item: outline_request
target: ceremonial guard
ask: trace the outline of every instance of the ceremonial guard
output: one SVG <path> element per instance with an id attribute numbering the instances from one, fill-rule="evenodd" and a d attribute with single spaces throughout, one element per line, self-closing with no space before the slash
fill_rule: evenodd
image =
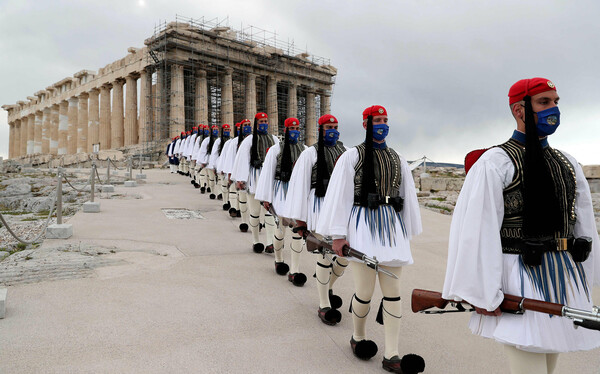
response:
<path id="1" fill-rule="evenodd" d="M 181 151 L 183 143 L 184 142 L 186 137 L 186 133 L 185 132 L 181 132 L 179 139 L 178 139 L 174 148 L 174 152 L 175 156 L 179 159 L 178 170 L 177 169 L 178 174 L 184 175 L 183 174 L 183 165 L 184 163 L 182 159 Z"/>
<path id="2" fill-rule="evenodd" d="M 190 175 L 189 168 L 188 148 L 191 137 L 191 130 L 190 130 L 185 133 L 186 134 L 186 138 L 185 139 L 182 143 L 180 150 L 181 158 L 182 164 L 183 162 L 182 174 L 188 176 Z"/>
<path id="3" fill-rule="evenodd" d="M 294 166 L 289 184 L 285 208 L 282 214 L 287 217 L 296 221 L 296 227 L 294 231 L 303 236 L 305 230 L 315 231 L 317 222 L 327 187 L 336 161 L 346 149 L 339 140 L 338 121 L 332 114 L 325 114 L 318 119 L 319 133 L 318 143 L 302 152 Z M 332 258 L 324 254 L 318 255 L 315 274 L 319 300 L 318 316 L 326 325 L 334 325 L 341 320 L 341 314 L 338 310 L 342 304 L 342 299 L 333 293 L 332 287 L 337 279 L 342 276 L 348 264 L 347 258 L 339 257 Z"/>
<path id="4" fill-rule="evenodd" d="M 233 168 L 232 177 L 236 182 L 237 188 L 241 190 L 248 190 L 247 199 L 250 217 L 249 222 L 253 237 L 253 251 L 260 254 L 265 248 L 264 244 L 260 242 L 259 235 L 259 222 L 262 206 L 258 200 L 254 197 L 258 181 L 268 149 L 274 145 L 280 143 L 277 137 L 268 133 L 268 118 L 267 114 L 262 112 L 255 115 L 253 134 L 247 136 L 243 141 L 238 150 Z M 266 241 L 267 245 L 272 245 L 272 239 L 274 226 L 267 225 Z M 265 212 L 265 222 L 271 214 Z"/>
<path id="5" fill-rule="evenodd" d="M 469 325 L 474 334 L 494 339 L 504 345 L 512 374 L 549 374 L 555 371 L 558 353 L 593 349 L 600 346 L 600 332 L 584 328 L 576 328 L 569 319 L 528 311 L 518 315 L 503 313 L 498 309 L 506 293 L 587 310 L 592 308 L 591 292 L 593 285 L 600 285 L 600 247 L 589 187 L 580 166 L 572 156 L 549 146 L 548 138 L 560 125 L 559 98 L 555 85 L 544 77 L 519 80 L 510 89 L 508 94 L 511 113 L 516 122 L 516 130 L 508 141 L 490 149 L 468 154 L 465 165 L 468 172 L 454 211 L 450 232 L 447 269 L 442 297 L 452 300 L 463 300 L 477 307 Z"/>
<path id="6" fill-rule="evenodd" d="M 238 189 L 232 175 L 234 164 L 238 150 L 244 139 L 244 138 L 252 133 L 252 125 L 250 119 L 244 119 L 239 124 L 239 129 L 236 137 L 227 142 L 232 144 L 223 152 L 227 152 L 222 169 L 227 176 L 228 180 L 230 200 L 232 201 L 232 206 L 229 211 L 231 218 L 242 217 L 242 222 L 239 226 L 241 232 L 247 232 L 249 219 L 248 215 L 247 192 L 245 189 Z"/>
<path id="7" fill-rule="evenodd" d="M 386 137 L 389 130 L 387 113 L 384 107 L 376 105 L 363 110 L 363 126 L 366 130 L 365 142 L 348 150 L 339 157 L 332 174 L 317 224 L 317 233 L 334 238 L 333 248 L 338 256 L 343 256 L 344 246 L 350 246 L 378 260 L 380 267 L 397 277 L 379 273 L 379 283 L 383 295 L 378 322 L 383 322 L 385 337 L 385 351 L 382 365 L 385 370 L 396 372 L 418 372 L 423 370 L 400 358 L 398 350 L 398 342 L 402 312 L 400 279 L 402 267 L 413 263 L 410 247 L 410 238 L 422 232 L 420 212 L 413 179 L 407 161 L 386 145 Z M 361 359 L 369 359 L 377 353 L 377 343 L 367 339 L 365 328 L 375 284 L 378 273 L 362 262 L 349 258 L 355 283 L 355 293 L 350 304 L 354 328 L 350 343 L 353 353 Z M 421 365 L 422 359 L 418 356 L 420 361 L 414 365 Z"/>
<path id="8" fill-rule="evenodd" d="M 229 196 L 231 195 L 229 190 L 230 186 L 228 174 L 224 172 L 224 168 L 227 163 L 227 159 L 229 155 L 229 148 L 235 144 L 235 141 L 240 130 L 240 123 L 236 123 L 228 133 L 225 138 L 225 130 L 223 133 L 224 142 L 218 159 L 215 166 L 222 190 L 224 204 L 223 205 L 223 210 L 229 211 L 234 204 L 237 211 L 240 207 L 237 203 L 237 195 Z M 233 129 L 233 134 L 230 133 Z M 233 135 L 233 137 L 229 136 Z"/>
<path id="9" fill-rule="evenodd" d="M 191 131 L 191 135 L 187 144 L 185 152 L 186 159 L 188 160 L 188 175 L 192 179 L 190 184 L 194 184 L 194 174 L 195 162 L 192 158 L 192 153 L 195 141 L 197 137 L 198 127 L 194 126 Z"/>
<path id="10" fill-rule="evenodd" d="M 208 170 L 206 166 L 209 160 L 210 151 L 212 150 L 212 144 L 214 144 L 215 137 L 211 136 L 210 126 L 205 124 L 204 131 L 204 138 L 200 146 L 197 157 L 197 164 L 199 164 L 200 174 L 199 178 L 201 187 L 200 188 L 202 195 L 206 192 L 212 193 L 211 192 L 209 174 Z M 210 150 L 208 149 L 210 144 Z"/>
<path id="11" fill-rule="evenodd" d="M 217 172 L 217 165 L 222 154 L 222 151 L 226 141 L 230 139 L 231 130 L 231 126 L 228 124 L 223 124 L 221 130 L 221 134 L 215 141 L 209 158 L 208 167 L 215 176 L 214 194 L 218 200 L 223 200 L 223 192 L 222 173 Z M 218 126 L 213 126 L 213 130 L 216 127 L 217 133 L 218 136 L 219 129 Z M 225 210 L 229 209 L 228 206 Z M 213 198 L 211 194 L 211 199 Z"/>
<path id="12" fill-rule="evenodd" d="M 266 156 L 261 174 L 257 184 L 255 198 L 263 203 L 264 208 L 272 213 L 270 216 L 265 216 L 265 225 L 275 226 L 275 231 L 273 235 L 273 244 L 271 248 L 267 247 L 265 251 L 269 253 L 275 252 L 275 269 L 278 275 L 286 275 L 289 270 L 288 280 L 296 286 L 303 286 L 307 279 L 305 274 L 299 272 L 299 259 L 303 246 L 302 236 L 297 233 L 292 233 L 290 246 L 291 254 L 290 268 L 283 260 L 283 251 L 285 235 L 290 228 L 282 224 L 280 219 L 276 226 L 272 214 L 276 214 L 281 219 L 285 203 L 290 179 L 295 162 L 306 147 L 299 142 L 300 133 L 299 129 L 300 123 L 297 118 L 288 118 L 284 121 L 285 133 L 285 142 L 282 150 L 280 143 L 272 146 Z"/>
<path id="13" fill-rule="evenodd" d="M 194 161 L 195 165 L 193 170 L 194 176 L 194 184 L 193 182 L 195 188 L 199 188 L 203 187 L 206 188 L 207 182 L 202 179 L 200 174 L 201 170 L 200 164 L 198 161 L 198 157 L 200 153 L 200 148 L 203 141 L 205 137 L 204 132 L 205 125 L 201 124 L 198 127 L 198 133 L 192 151 L 191 159 Z"/>
<path id="14" fill-rule="evenodd" d="M 175 156 L 174 151 L 175 145 L 179 137 L 173 137 L 172 142 L 168 144 L 166 156 L 167 155 L 169 159 L 170 173 L 174 173 L 177 171 L 177 167 L 179 163 L 179 159 Z"/>

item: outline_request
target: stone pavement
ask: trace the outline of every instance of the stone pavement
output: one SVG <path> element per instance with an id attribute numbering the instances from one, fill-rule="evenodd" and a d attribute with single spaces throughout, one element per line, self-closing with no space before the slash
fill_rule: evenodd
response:
<path id="1" fill-rule="evenodd" d="M 222 203 L 210 200 L 191 186 L 187 178 L 161 170 L 147 170 L 148 182 L 134 188 L 116 187 L 116 192 L 137 197 L 129 199 L 101 199 L 101 214 L 78 213 L 67 221 L 74 226 L 74 236 L 68 240 L 46 240 L 39 249 L 20 255 L 30 257 L 10 264 L 35 283 L 23 283 L 15 273 L 8 289 L 6 317 L 0 320 L 0 373 L 333 373 L 382 373 L 383 328 L 374 321 L 381 294 L 377 288 L 367 326 L 368 335 L 380 345 L 380 351 L 371 361 L 360 361 L 353 356 L 349 344 L 353 324 L 347 308 L 354 289 L 350 271 L 336 283 L 335 292 L 344 298 L 342 322 L 336 326 L 325 326 L 317 317 L 318 300 L 313 278 L 314 257 L 307 254 L 302 257 L 301 268 L 310 278 L 303 288 L 294 287 L 285 278 L 275 274 L 272 255 L 252 253 L 251 236 L 238 230 L 239 220 L 231 220 L 221 208 Z M 492 341 L 472 336 L 467 328 L 468 314 L 416 315 L 410 311 L 410 293 L 413 288 L 440 290 L 443 282 L 450 217 L 422 209 L 425 232 L 413 241 L 415 265 L 405 268 L 403 275 L 404 322 L 400 340 L 400 353 L 418 353 L 426 359 L 426 373 L 507 373 L 502 347 Z M 557 373 L 600 374 L 600 354 L 598 350 L 560 355 Z M 205 219 L 168 219 L 162 209 L 185 208 L 200 214 Z M 35 267 L 23 264 L 36 260 L 46 274 L 35 278 Z M 600 303 L 600 288 L 593 292 L 596 303 Z"/>

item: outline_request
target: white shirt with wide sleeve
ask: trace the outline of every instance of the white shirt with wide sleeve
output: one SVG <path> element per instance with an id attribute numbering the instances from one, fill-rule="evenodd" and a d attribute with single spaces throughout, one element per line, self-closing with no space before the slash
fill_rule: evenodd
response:
<path id="1" fill-rule="evenodd" d="M 466 177 L 454 211 L 450 231 L 447 268 L 442 296 L 447 299 L 464 300 L 488 311 L 494 311 L 503 300 L 504 293 L 536 299 L 542 298 L 522 270 L 518 255 L 502 253 L 500 231 L 504 215 L 503 189 L 513 180 L 514 166 L 506 153 L 501 148 L 492 148 L 483 154 L 470 170 Z M 531 352 L 550 353 L 591 349 L 600 346 L 600 332 L 580 328 L 576 330 L 569 319 L 528 311 L 521 315 L 503 313 L 500 317 L 473 314 L 469 324 L 473 333 Z M 600 284 L 600 245 L 594 219 L 589 188 L 580 166 L 572 157 L 562 152 L 575 167 L 577 184 L 575 209 L 577 217 L 574 236 L 590 236 L 593 240 L 593 251 L 583 264 L 591 293 L 591 283 Z M 592 303 L 587 298 L 581 286 L 576 287 L 571 279 L 567 295 L 571 307 L 590 310 Z M 523 295 L 520 289 L 523 283 Z"/>
<path id="2" fill-rule="evenodd" d="M 375 228 L 379 233 L 374 233 L 365 218 L 365 212 L 372 216 L 388 214 L 394 210 L 389 206 L 380 206 L 376 212 L 371 209 L 354 205 L 354 187 L 355 167 L 359 158 L 358 150 L 354 146 L 340 156 L 332 173 L 317 225 L 316 231 L 325 236 L 345 237 L 352 247 L 370 256 L 376 256 L 382 265 L 393 266 L 400 266 L 413 264 L 413 260 L 410 248 L 410 238 L 421 233 L 422 229 L 420 211 L 413 179 L 410 169 L 405 159 L 400 155 L 400 165 L 402 177 L 398 192 L 399 196 L 404 199 L 404 205 L 402 211 L 396 215 L 395 224 L 376 224 Z M 392 243 L 382 242 L 381 233 L 392 238 Z"/>

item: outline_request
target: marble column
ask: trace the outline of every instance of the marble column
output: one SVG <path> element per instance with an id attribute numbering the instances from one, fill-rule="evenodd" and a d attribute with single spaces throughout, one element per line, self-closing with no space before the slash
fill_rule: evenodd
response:
<path id="1" fill-rule="evenodd" d="M 9 123 L 9 147 L 8 158 L 13 160 L 14 156 L 14 150 L 15 130 L 15 126 L 14 122 L 10 122 L 12 123 Z"/>
<path id="2" fill-rule="evenodd" d="M 233 100 L 233 90 L 232 77 L 233 69 L 226 66 L 222 89 L 221 112 L 222 113 L 221 120 L 224 123 L 230 124 L 232 126 L 234 125 Z"/>
<path id="3" fill-rule="evenodd" d="M 317 123 L 315 103 L 315 92 L 310 90 L 306 94 L 306 112 L 305 137 L 306 141 L 305 142 L 307 146 L 311 146 L 317 142 Z"/>
<path id="4" fill-rule="evenodd" d="M 325 91 L 320 94 L 320 108 L 321 116 L 326 114 L 330 114 L 331 108 L 330 109 L 331 103 L 331 91 Z"/>
<path id="5" fill-rule="evenodd" d="M 35 134 L 35 114 L 31 114 L 27 116 L 28 121 L 27 132 L 27 155 L 31 155 L 34 154 Z"/>
<path id="6" fill-rule="evenodd" d="M 277 79 L 272 76 L 267 76 L 267 95 L 266 100 L 267 110 L 267 114 L 269 118 L 269 132 L 274 135 L 278 135 L 278 115 L 277 92 Z"/>
<path id="7" fill-rule="evenodd" d="M 59 110 L 59 119 L 58 142 L 58 155 L 66 155 L 68 148 L 68 130 L 69 126 L 68 119 L 68 108 L 69 104 L 67 101 L 63 101 L 58 105 L 60 105 Z"/>
<path id="8" fill-rule="evenodd" d="M 171 67 L 171 92 L 170 96 L 171 100 L 170 105 L 170 116 L 169 137 L 175 137 L 185 130 L 185 113 L 184 90 L 184 69 L 182 65 L 172 64 Z"/>
<path id="9" fill-rule="evenodd" d="M 126 80 L 119 78 L 112 83 L 113 88 L 111 121 L 111 139 L 110 143 L 112 149 L 123 147 L 124 133 L 124 118 L 123 95 L 123 86 Z"/>
<path id="10" fill-rule="evenodd" d="M 297 117 L 298 113 L 297 94 L 297 86 L 296 82 L 291 81 L 288 91 L 288 112 L 287 114 L 288 118 L 291 117 Z"/>
<path id="11" fill-rule="evenodd" d="M 68 124 L 67 147 L 67 154 L 73 154 L 77 153 L 77 145 L 78 123 L 78 101 L 77 97 L 72 97 L 68 99 Z"/>
<path id="12" fill-rule="evenodd" d="M 138 132 L 137 115 L 138 111 L 137 106 L 137 80 L 140 74 L 136 73 L 132 73 L 126 77 L 126 94 L 125 115 L 124 138 L 124 145 L 126 146 L 138 144 Z"/>
<path id="13" fill-rule="evenodd" d="M 58 155 L 59 133 L 59 105 L 55 104 L 51 106 L 50 125 L 50 132 L 49 139 L 50 137 L 49 146 L 50 146 L 49 151 L 51 155 Z"/>
<path id="14" fill-rule="evenodd" d="M 78 117 L 77 140 L 77 153 L 84 152 L 92 152 L 88 148 L 88 93 L 81 93 L 78 97 Z"/>
<path id="15" fill-rule="evenodd" d="M 207 84 L 206 71 L 198 70 L 196 73 L 196 86 L 195 109 L 195 125 L 204 124 L 208 124 L 208 88 Z"/>
<path id="16" fill-rule="evenodd" d="M 150 125 L 153 120 L 153 114 L 151 97 L 152 89 L 152 75 L 150 70 L 143 69 L 140 74 L 140 82 L 141 80 L 140 89 L 139 102 L 140 104 L 138 128 L 138 143 L 141 144 L 152 140 L 150 136 Z"/>
<path id="17" fill-rule="evenodd" d="M 27 155 L 27 148 L 28 126 L 28 117 L 24 115 L 21 119 L 21 126 L 20 147 L 20 156 L 22 157 Z"/>
<path id="18" fill-rule="evenodd" d="M 88 125 L 87 123 L 88 131 L 88 152 L 93 152 L 93 145 L 99 143 L 99 95 L 100 91 L 95 88 L 89 91 L 88 116 Z"/>
<path id="19" fill-rule="evenodd" d="M 164 68 L 158 68 L 156 72 L 157 76 L 156 93 L 154 101 L 155 111 L 154 116 L 155 120 L 155 124 L 153 128 L 153 140 L 160 140 L 163 134 L 167 137 L 169 131 L 166 120 L 168 111 L 165 107 L 167 102 L 166 98 L 167 92 L 165 81 L 166 80 Z"/>
<path id="20" fill-rule="evenodd" d="M 43 114 L 40 110 L 34 114 L 35 119 L 34 120 L 34 147 L 33 154 L 42 154 L 42 142 L 43 120 Z"/>
<path id="21" fill-rule="evenodd" d="M 110 91 L 113 85 L 109 84 L 106 84 L 100 87 L 100 106 L 99 129 L 99 136 L 100 150 L 111 149 L 111 104 Z"/>
<path id="22" fill-rule="evenodd" d="M 13 145 L 14 149 L 13 154 L 14 152 L 14 158 L 17 158 L 21 156 L 21 120 L 16 120 L 14 121 L 15 127 L 15 135 Z"/>
<path id="23" fill-rule="evenodd" d="M 51 111 L 50 107 L 43 108 L 42 127 L 42 147 L 41 154 L 50 154 L 50 146 L 51 124 Z"/>
<path id="24" fill-rule="evenodd" d="M 252 121 L 257 112 L 256 95 L 256 79 L 257 75 L 253 73 L 248 73 L 247 75 L 245 88 L 246 104 L 245 106 L 246 118 Z"/>

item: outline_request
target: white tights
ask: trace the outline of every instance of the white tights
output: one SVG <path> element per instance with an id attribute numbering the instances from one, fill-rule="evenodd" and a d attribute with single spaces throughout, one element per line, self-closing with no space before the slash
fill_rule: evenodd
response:
<path id="1" fill-rule="evenodd" d="M 558 356 L 558 354 L 542 353 L 533 353 L 520 350 L 513 346 L 508 345 L 504 345 L 504 349 L 508 359 L 511 374 L 552 374 L 556 367 Z"/>

